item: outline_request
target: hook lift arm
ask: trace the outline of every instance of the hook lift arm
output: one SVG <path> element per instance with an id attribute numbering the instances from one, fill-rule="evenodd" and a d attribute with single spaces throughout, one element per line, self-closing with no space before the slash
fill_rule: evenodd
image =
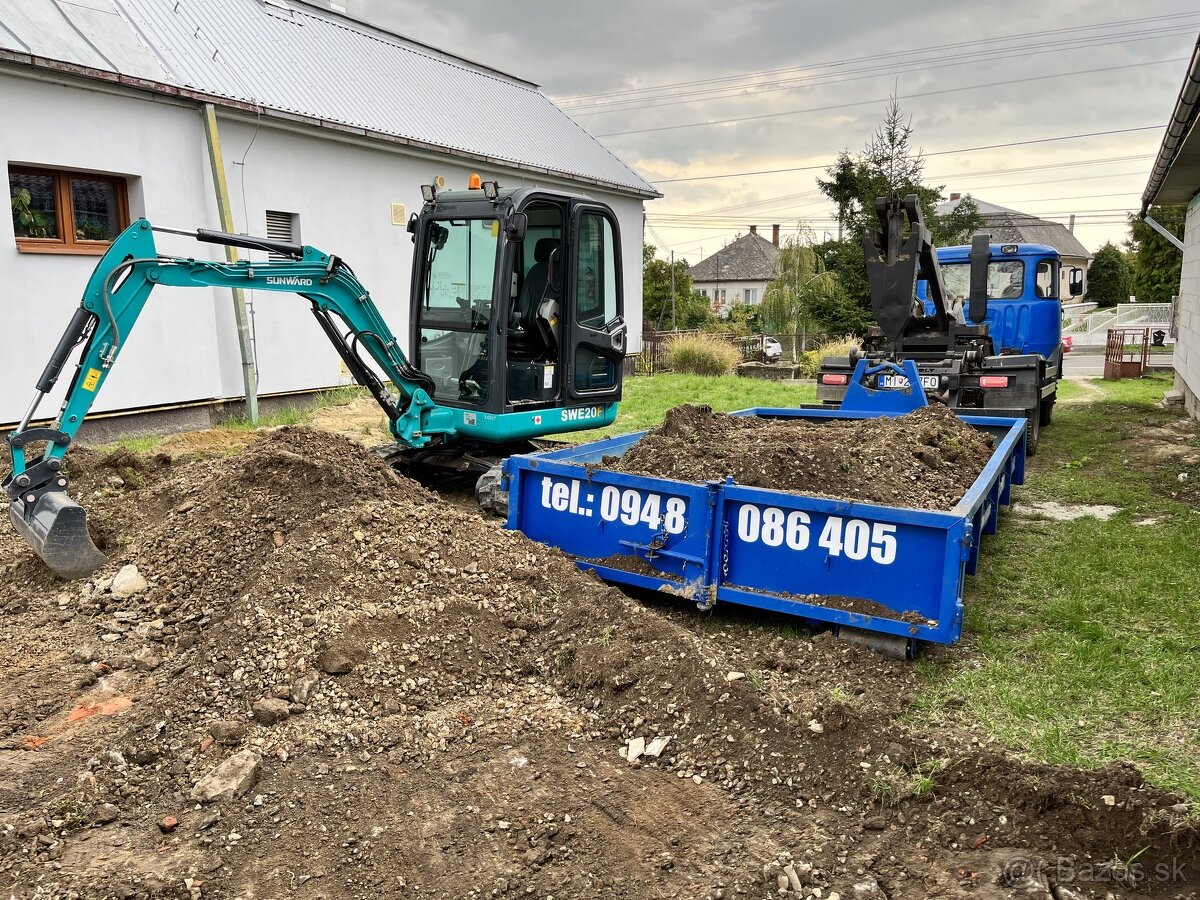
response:
<path id="1" fill-rule="evenodd" d="M 87 534 L 84 511 L 66 495 L 68 480 L 61 470 L 63 457 L 85 419 L 153 289 L 159 285 L 179 287 L 228 287 L 299 294 L 310 302 L 317 321 L 355 378 L 369 389 L 387 415 L 395 439 L 416 449 L 455 436 L 454 419 L 433 401 L 433 381 L 410 364 L 368 292 L 342 260 L 315 248 L 201 229 L 192 233 L 154 228 L 143 218 L 118 235 L 93 272 L 82 300 L 37 383 L 36 394 L 16 430 L 8 435 L 12 469 L 2 483 L 10 499 L 10 519 L 50 567 L 65 577 L 84 577 L 105 561 Z M 154 230 L 189 235 L 201 241 L 271 251 L 291 258 L 267 263 L 244 261 L 232 263 L 162 256 L 155 251 Z M 48 427 L 29 427 L 41 401 L 52 389 L 73 349 L 82 343 L 84 348 L 57 420 Z M 395 397 L 358 354 L 360 344 L 400 393 Z M 26 448 L 34 442 L 45 442 L 45 449 L 35 463 L 27 459 Z M 352 335 L 350 342 L 338 329 L 338 319 Z"/>

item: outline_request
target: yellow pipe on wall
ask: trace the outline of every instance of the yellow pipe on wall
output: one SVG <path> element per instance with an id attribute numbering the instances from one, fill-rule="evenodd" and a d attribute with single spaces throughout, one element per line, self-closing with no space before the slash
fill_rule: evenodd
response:
<path id="1" fill-rule="evenodd" d="M 221 228 L 224 232 L 233 233 L 235 229 L 220 144 L 215 105 L 206 102 L 201 109 Z M 233 305 L 242 365 L 247 417 L 253 423 L 258 423 L 258 409 L 257 373 L 254 364 L 249 322 L 243 289 L 232 288 Z M 238 262 L 237 248 L 226 245 L 227 262 Z"/>

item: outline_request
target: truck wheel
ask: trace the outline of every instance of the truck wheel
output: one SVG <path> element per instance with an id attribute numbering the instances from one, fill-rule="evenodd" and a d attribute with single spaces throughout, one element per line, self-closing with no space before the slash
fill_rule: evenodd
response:
<path id="1" fill-rule="evenodd" d="M 1028 421 L 1026 436 L 1026 454 L 1028 458 L 1036 455 L 1040 435 L 1041 419 L 1041 404 L 1027 411 Z"/>
<path id="2" fill-rule="evenodd" d="M 1056 394 L 1055 394 L 1041 401 L 1040 408 L 1040 417 L 1042 425 L 1049 425 L 1052 421 L 1053 409 L 1056 402 Z"/>

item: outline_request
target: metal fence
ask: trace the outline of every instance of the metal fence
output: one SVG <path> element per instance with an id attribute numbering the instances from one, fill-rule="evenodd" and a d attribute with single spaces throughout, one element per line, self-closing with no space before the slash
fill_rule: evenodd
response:
<path id="1" fill-rule="evenodd" d="M 1078 317 L 1071 325 L 1063 330 L 1063 334 L 1071 336 L 1076 345 L 1106 346 L 1108 329 L 1139 326 L 1169 328 L 1173 318 L 1173 303 L 1125 303 L 1109 308 L 1096 310 Z"/>

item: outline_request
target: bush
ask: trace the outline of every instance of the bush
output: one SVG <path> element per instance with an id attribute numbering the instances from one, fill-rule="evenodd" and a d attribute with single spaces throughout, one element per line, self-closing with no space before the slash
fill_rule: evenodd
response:
<path id="1" fill-rule="evenodd" d="M 1087 277 L 1087 300 L 1096 301 L 1101 307 L 1109 306 L 1128 301 L 1132 287 L 1132 276 L 1129 267 L 1120 250 L 1108 242 L 1097 251 L 1094 258 L 1088 268 Z"/>
<path id="2" fill-rule="evenodd" d="M 860 341 L 855 335 L 847 335 L 841 338 L 826 341 L 813 350 L 805 352 L 800 358 L 800 365 L 804 378 L 815 378 L 822 362 L 829 357 L 846 357 L 854 350 L 860 347 Z"/>
<path id="3" fill-rule="evenodd" d="M 675 372 L 707 376 L 717 376 L 731 373 L 741 361 L 741 353 L 726 340 L 715 334 L 702 333 L 700 334 L 681 334 L 671 339 L 666 348 L 668 367 Z"/>

